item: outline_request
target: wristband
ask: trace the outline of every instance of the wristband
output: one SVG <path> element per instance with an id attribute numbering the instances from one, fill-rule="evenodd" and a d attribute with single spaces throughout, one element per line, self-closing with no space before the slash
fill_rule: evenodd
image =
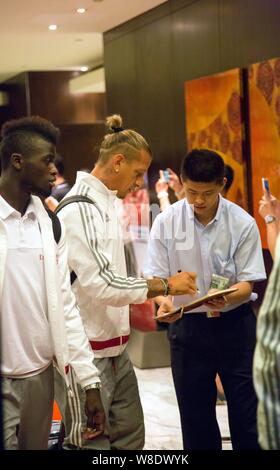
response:
<path id="1" fill-rule="evenodd" d="M 99 382 L 98 382 L 91 384 L 86 386 L 86 387 L 83 388 L 83 391 L 87 391 L 93 389 L 95 389 L 100 390 L 101 386 L 101 383 Z"/>
<path id="2" fill-rule="evenodd" d="M 266 224 L 269 224 L 275 221 L 276 219 L 276 217 L 272 215 L 266 215 L 264 218 Z"/>
<path id="3" fill-rule="evenodd" d="M 164 294 L 162 295 L 167 296 L 169 295 L 169 290 L 168 279 L 166 279 L 160 278 L 160 280 L 162 283 L 164 287 Z"/>
<path id="4" fill-rule="evenodd" d="M 168 197 L 168 192 L 166 191 L 159 191 L 157 194 L 157 198 L 160 199 L 164 197 Z"/>

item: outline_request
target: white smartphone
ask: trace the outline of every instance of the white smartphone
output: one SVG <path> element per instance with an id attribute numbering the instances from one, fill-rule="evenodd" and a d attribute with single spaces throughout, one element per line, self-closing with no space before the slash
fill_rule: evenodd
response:
<path id="1" fill-rule="evenodd" d="M 270 194 L 269 180 L 266 178 L 262 178 L 262 183 L 263 191 L 266 195 L 270 196 L 271 192 Z"/>
<path id="2" fill-rule="evenodd" d="M 167 169 L 165 170 L 163 170 L 163 178 L 166 183 L 169 183 L 170 179 L 170 177 L 169 170 Z"/>

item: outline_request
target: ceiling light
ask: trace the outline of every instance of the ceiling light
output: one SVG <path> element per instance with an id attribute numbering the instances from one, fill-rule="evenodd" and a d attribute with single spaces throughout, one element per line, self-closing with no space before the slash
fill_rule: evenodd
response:
<path id="1" fill-rule="evenodd" d="M 86 66 L 82 66 L 80 69 L 81 72 L 87 72 L 88 71 L 88 67 Z"/>
<path id="2" fill-rule="evenodd" d="M 82 14 L 86 12 L 86 9 L 84 8 L 79 8 L 75 10 L 77 11 L 75 12 Z"/>
<path id="3" fill-rule="evenodd" d="M 54 24 L 52 24 L 48 26 L 48 29 L 52 31 L 57 30 L 58 26 Z"/>

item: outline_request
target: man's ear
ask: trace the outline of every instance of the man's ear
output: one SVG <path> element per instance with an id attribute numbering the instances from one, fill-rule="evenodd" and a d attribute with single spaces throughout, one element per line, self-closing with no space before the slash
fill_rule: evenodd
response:
<path id="1" fill-rule="evenodd" d="M 113 157 L 113 167 L 114 171 L 118 173 L 120 169 L 121 164 L 125 161 L 125 156 L 123 154 L 119 153 L 120 154 L 115 154 Z"/>
<path id="2" fill-rule="evenodd" d="M 16 170 L 20 170 L 22 167 L 23 162 L 23 158 L 21 154 L 13 153 L 11 156 L 11 164 Z"/>

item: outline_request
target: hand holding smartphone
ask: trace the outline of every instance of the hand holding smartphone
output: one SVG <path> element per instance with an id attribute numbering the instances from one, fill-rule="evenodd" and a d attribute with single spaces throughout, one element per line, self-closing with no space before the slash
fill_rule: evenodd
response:
<path id="1" fill-rule="evenodd" d="M 169 183 L 170 179 L 170 176 L 169 171 L 170 170 L 166 169 L 162 171 L 164 181 L 167 183 Z"/>
<path id="2" fill-rule="evenodd" d="M 264 195 L 266 198 L 270 199 L 271 197 L 269 182 L 269 180 L 268 179 L 263 177 L 262 180 L 262 184 Z"/>

